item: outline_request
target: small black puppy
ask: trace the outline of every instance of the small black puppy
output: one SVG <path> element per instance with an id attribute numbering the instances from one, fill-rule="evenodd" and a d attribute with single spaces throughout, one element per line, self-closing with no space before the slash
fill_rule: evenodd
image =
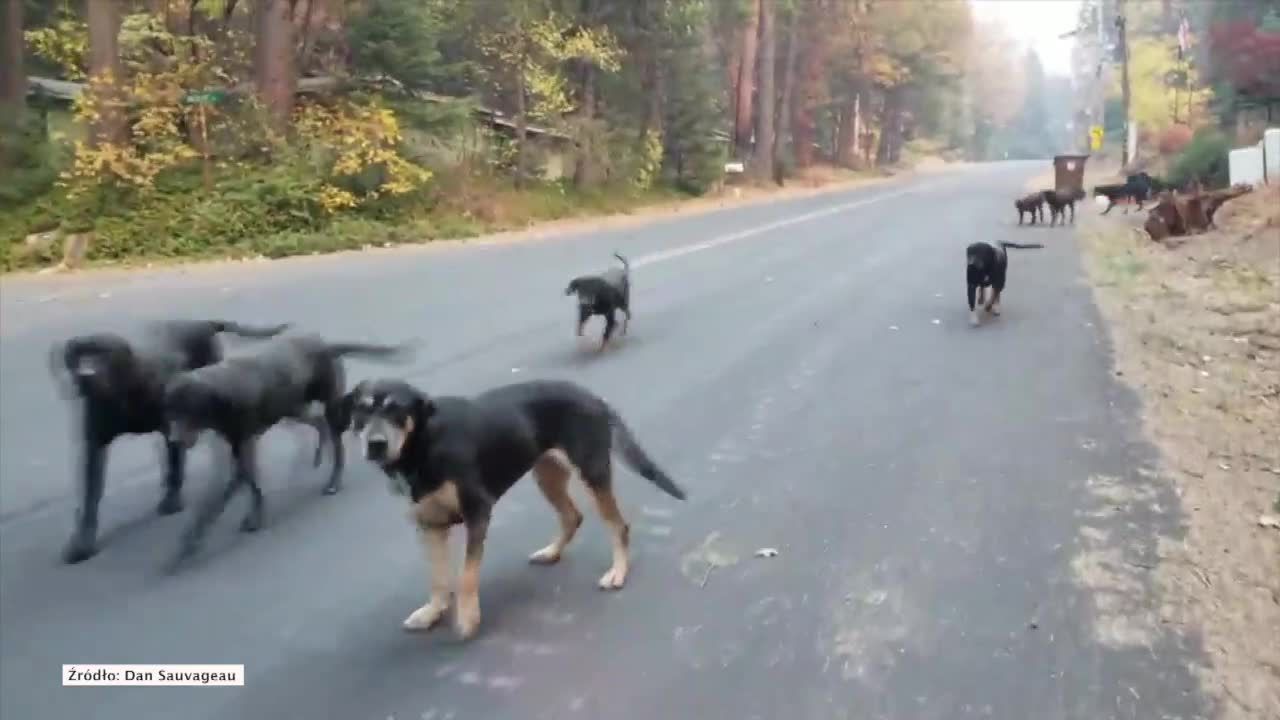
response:
<path id="1" fill-rule="evenodd" d="M 293 420 L 313 426 L 319 434 L 317 457 L 326 441 L 332 448 L 334 464 L 324 493 L 331 496 L 340 490 L 344 458 L 341 434 L 347 420 L 342 409 L 346 375 L 341 358 L 352 355 L 386 360 L 403 356 L 408 347 L 347 343 L 331 343 L 313 335 L 281 338 L 262 347 L 259 352 L 230 358 L 174 377 L 165 388 L 163 402 L 171 441 L 189 448 L 202 430 L 213 430 L 229 444 L 235 467 L 223 493 L 201 507 L 174 560 L 174 566 L 197 552 L 204 534 L 242 484 L 249 487 L 253 502 L 240 527 L 245 533 L 259 530 L 263 521 L 263 498 L 255 467 L 257 439 L 280 421 Z M 321 404 L 323 417 L 312 414 L 312 403 Z"/>
<path id="2" fill-rule="evenodd" d="M 164 386 L 175 374 L 217 362 L 223 356 L 216 335 L 224 332 L 251 338 L 266 338 L 284 331 L 288 324 L 262 328 L 223 321 L 169 321 L 150 325 L 134 343 L 117 334 L 101 333 L 78 336 L 50 349 L 48 360 L 55 383 L 69 397 L 78 397 L 82 405 L 81 432 L 83 459 L 80 500 L 75 530 L 62 555 L 65 563 L 79 563 L 97 553 L 98 508 L 104 491 L 104 473 L 108 447 L 120 435 L 164 432 L 166 428 L 162 405 Z M 156 511 L 164 516 L 181 511 L 185 448 L 171 441 L 166 443 L 165 493 Z"/>
<path id="3" fill-rule="evenodd" d="M 532 381 L 505 385 L 472 397 L 431 397 L 398 379 L 361 382 L 348 396 L 352 428 L 360 439 L 366 458 L 379 465 L 409 498 L 430 565 L 430 598 L 403 621 L 407 630 L 428 630 L 446 615 L 454 590 L 448 541 L 450 528 L 461 523 L 466 529 L 465 559 L 457 591 L 456 631 L 464 638 L 473 636 L 481 622 L 477 580 L 491 513 L 498 499 L 529 471 L 558 517 L 558 530 L 551 543 L 530 555 L 530 563 L 555 564 L 584 520 L 567 490 L 573 474 L 583 480 L 611 534 L 612 564 L 597 584 L 604 591 L 623 588 L 629 569 L 629 528 L 614 498 L 611 454 L 615 451 L 628 467 L 674 498 L 685 499 L 684 491 L 649 458 L 618 413 L 599 397 L 577 384 L 561 381 Z"/>
<path id="4" fill-rule="evenodd" d="M 622 330 L 623 335 L 627 334 L 631 312 L 629 308 L 630 287 L 629 264 L 625 257 L 615 252 L 613 256 L 621 261 L 623 267 L 610 269 L 601 274 L 580 276 L 570 281 L 565 291 L 566 296 L 576 294 L 578 298 L 578 312 L 577 335 L 582 337 L 584 324 L 592 315 L 604 315 L 606 323 L 601 344 L 601 351 L 606 346 L 615 329 L 615 311 L 620 310 L 626 314 Z"/>
<path id="5" fill-rule="evenodd" d="M 1023 244 L 1007 242 L 1001 242 L 994 246 L 985 242 L 977 242 L 969 245 L 966 250 L 967 264 L 966 276 L 967 280 L 967 296 L 971 325 L 977 326 L 981 320 L 975 306 L 984 304 L 986 288 L 990 287 L 992 291 L 990 300 L 985 303 L 985 310 L 995 315 L 999 315 L 999 303 L 1006 281 L 1008 261 L 1006 249 L 1010 248 L 1031 249 L 1044 247 L 1038 243 Z"/>

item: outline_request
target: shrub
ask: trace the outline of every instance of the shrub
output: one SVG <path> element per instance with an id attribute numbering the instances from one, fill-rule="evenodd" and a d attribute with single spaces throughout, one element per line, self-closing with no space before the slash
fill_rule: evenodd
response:
<path id="1" fill-rule="evenodd" d="M 1190 142 L 1174 160 L 1171 167 L 1170 180 L 1180 186 L 1194 180 L 1209 189 L 1225 187 L 1229 183 L 1228 164 L 1228 154 L 1231 148 L 1228 138 L 1216 128 L 1203 128 L 1195 133 Z"/>

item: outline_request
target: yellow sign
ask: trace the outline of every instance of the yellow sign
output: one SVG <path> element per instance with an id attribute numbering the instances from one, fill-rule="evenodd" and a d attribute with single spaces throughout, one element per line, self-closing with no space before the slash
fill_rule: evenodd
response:
<path id="1" fill-rule="evenodd" d="M 1098 125 L 1091 126 L 1089 133 L 1091 149 L 1097 151 L 1102 148 L 1104 136 L 1104 130 L 1102 126 Z"/>

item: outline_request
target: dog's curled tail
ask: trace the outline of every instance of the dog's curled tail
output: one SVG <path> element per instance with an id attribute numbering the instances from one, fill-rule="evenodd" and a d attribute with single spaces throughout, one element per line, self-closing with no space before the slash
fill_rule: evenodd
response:
<path id="1" fill-rule="evenodd" d="M 272 326 L 250 326 L 231 321 L 219 320 L 212 320 L 208 323 L 215 333 L 228 333 L 247 338 L 268 338 L 276 336 L 291 327 L 291 322 Z"/>
<path id="2" fill-rule="evenodd" d="M 391 361 L 399 361 L 408 360 L 420 343 L 415 341 L 394 345 L 388 345 L 348 342 L 326 343 L 325 351 L 330 357 L 337 358 L 352 355 L 375 359 Z"/>
<path id="3" fill-rule="evenodd" d="M 1040 243 L 1021 243 L 1007 242 L 1001 241 L 1000 245 L 1005 248 L 1031 249 L 1042 248 L 1045 246 Z"/>
<path id="4" fill-rule="evenodd" d="M 612 432 L 612 444 L 627 466 L 648 480 L 660 489 L 680 501 L 686 499 L 686 494 L 648 455 L 639 444 L 631 430 L 614 410 L 609 409 L 609 419 Z"/>
<path id="5" fill-rule="evenodd" d="M 629 273 L 630 266 L 628 260 L 618 252 L 616 250 L 613 255 L 616 258 L 622 263 L 624 270 Z"/>

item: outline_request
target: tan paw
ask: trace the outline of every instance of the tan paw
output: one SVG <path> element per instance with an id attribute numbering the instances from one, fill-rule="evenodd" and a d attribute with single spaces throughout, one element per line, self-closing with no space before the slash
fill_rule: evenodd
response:
<path id="1" fill-rule="evenodd" d="M 975 311 L 971 311 L 969 321 L 971 326 L 978 326 L 980 323 L 980 318 L 978 313 L 975 309 Z"/>
<path id="2" fill-rule="evenodd" d="M 454 618 L 454 626 L 457 634 L 461 639 L 466 640 L 475 636 L 479 628 L 481 617 L 478 602 L 468 607 L 460 604 Z"/>
<path id="3" fill-rule="evenodd" d="M 406 630 L 415 631 L 422 631 L 430 629 L 442 619 L 448 609 L 447 605 L 436 605 L 429 603 L 416 610 L 404 620 L 403 626 Z"/>
<path id="4" fill-rule="evenodd" d="M 554 544 L 545 547 L 533 553 L 528 557 L 531 564 L 547 565 L 557 563 L 561 557 L 561 549 Z"/>
<path id="5" fill-rule="evenodd" d="M 626 578 L 626 570 L 613 567 L 602 576 L 598 583 L 598 587 L 603 590 L 615 590 L 620 589 L 624 586 Z"/>

